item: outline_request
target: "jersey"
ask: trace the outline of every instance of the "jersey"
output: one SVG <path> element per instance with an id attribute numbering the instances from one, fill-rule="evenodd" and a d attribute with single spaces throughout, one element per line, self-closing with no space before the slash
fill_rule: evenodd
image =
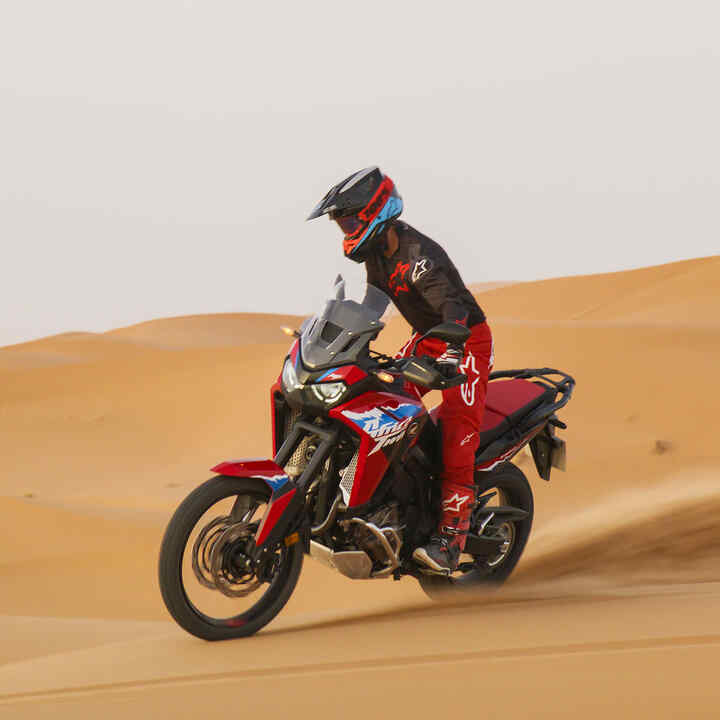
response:
<path id="1" fill-rule="evenodd" d="M 375 252 L 366 260 L 367 282 L 385 292 L 393 301 L 398 310 L 415 331 L 424 334 L 434 326 L 444 322 L 458 322 L 471 327 L 485 321 L 485 315 L 463 282 L 455 266 L 441 246 L 402 221 L 396 221 L 393 225 L 399 240 L 398 250 L 388 259 L 382 251 Z"/>

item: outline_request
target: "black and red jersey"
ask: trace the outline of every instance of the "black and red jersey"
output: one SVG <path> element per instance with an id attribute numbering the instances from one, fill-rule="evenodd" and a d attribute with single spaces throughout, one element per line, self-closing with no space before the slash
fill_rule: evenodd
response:
<path id="1" fill-rule="evenodd" d="M 397 221 L 392 225 L 398 235 L 399 245 L 397 251 L 389 258 L 381 251 L 375 252 L 366 260 L 367 282 L 389 295 L 402 315 L 417 332 L 424 333 L 434 326 L 447 321 L 461 322 L 469 327 L 485 321 L 485 315 L 463 282 L 456 268 L 442 247 L 404 222 Z"/>

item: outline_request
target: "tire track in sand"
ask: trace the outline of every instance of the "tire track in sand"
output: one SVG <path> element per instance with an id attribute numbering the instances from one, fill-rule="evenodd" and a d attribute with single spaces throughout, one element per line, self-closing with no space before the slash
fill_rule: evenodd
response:
<path id="1" fill-rule="evenodd" d="M 291 677 L 342 674 L 380 669 L 389 670 L 402 670 L 422 666 L 461 663 L 510 661 L 523 658 L 541 658 L 590 655 L 701 647 L 720 645 L 720 633 L 703 635 L 673 636 L 654 638 L 512 648 L 489 651 L 485 650 L 365 659 L 360 661 L 343 662 L 341 667 L 337 662 L 292 665 L 199 674 L 180 675 L 172 677 L 113 683 L 0 695 L 0 706 L 29 702 L 96 695 L 105 692 L 130 692 L 153 688 L 164 688 L 219 683 L 232 680 L 271 678 L 278 679 Z"/>

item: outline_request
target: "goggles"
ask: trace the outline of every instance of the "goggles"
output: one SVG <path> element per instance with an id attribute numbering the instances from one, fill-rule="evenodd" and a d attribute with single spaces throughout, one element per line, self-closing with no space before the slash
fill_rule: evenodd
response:
<path id="1" fill-rule="evenodd" d="M 337 216 L 333 218 L 346 236 L 351 236 L 357 233 L 365 224 L 355 215 Z"/>

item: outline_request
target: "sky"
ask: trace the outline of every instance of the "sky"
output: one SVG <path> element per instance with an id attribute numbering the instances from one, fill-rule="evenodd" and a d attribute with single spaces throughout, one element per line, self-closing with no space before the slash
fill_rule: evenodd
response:
<path id="1" fill-rule="evenodd" d="M 343 258 L 339 230 L 324 218 L 305 223 L 305 217 L 330 186 L 362 167 L 377 164 L 392 177 L 405 201 L 404 219 L 445 246 L 467 283 L 604 272 L 720 253 L 720 42 L 720 5 L 716 2 L 648 0 L 471 2 L 380 1 L 230 2 L 216 0 L 0 0 L 0 346 L 65 331 L 101 331 L 158 317 L 215 312 L 310 312 L 320 307 L 337 272 L 358 289 L 364 268 Z"/>

